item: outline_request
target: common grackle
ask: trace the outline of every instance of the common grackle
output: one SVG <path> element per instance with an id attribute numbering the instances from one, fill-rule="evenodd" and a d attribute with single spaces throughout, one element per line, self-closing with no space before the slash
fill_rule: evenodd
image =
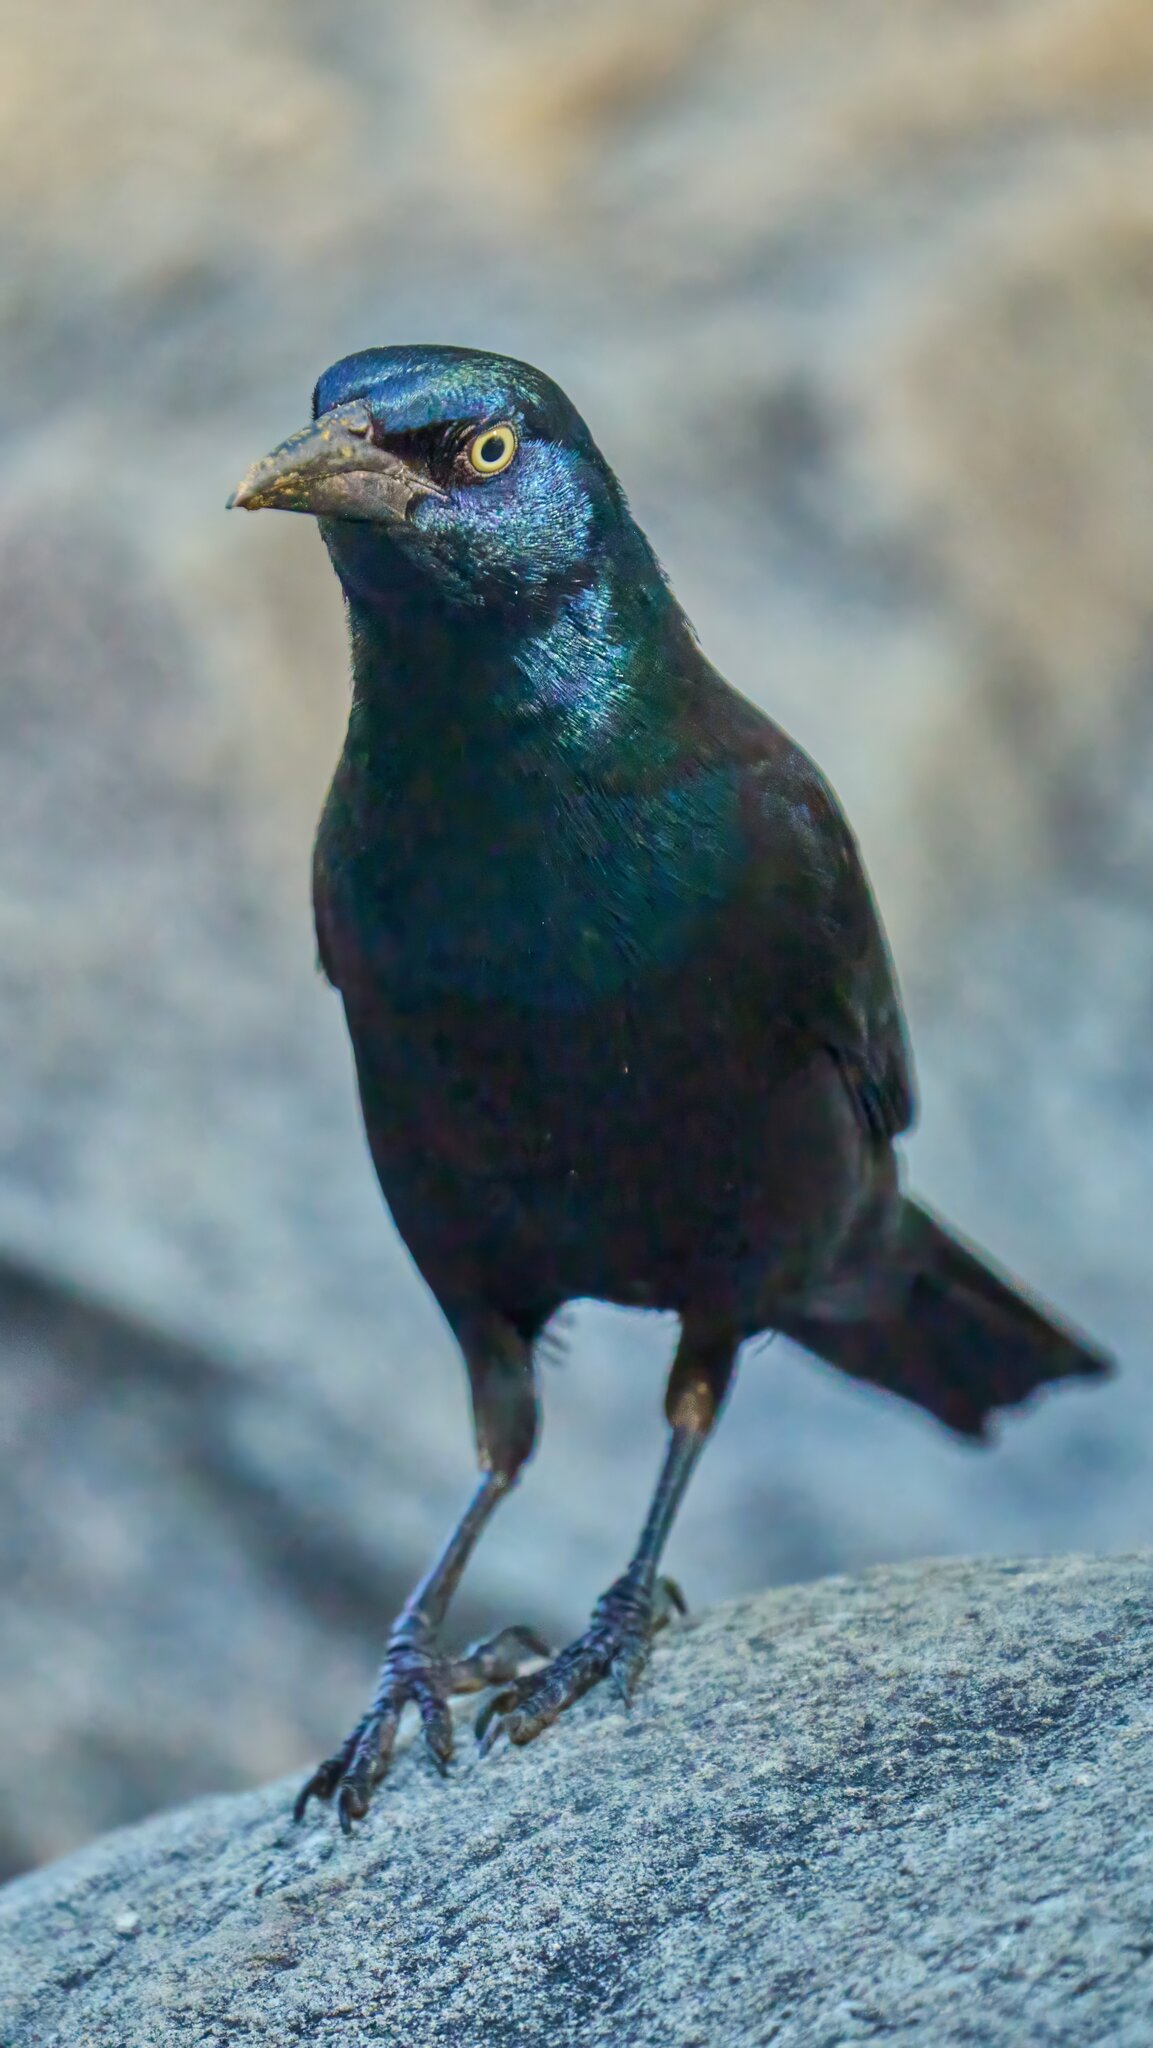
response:
<path id="1" fill-rule="evenodd" d="M 670 1525 L 724 1398 L 743 1339 L 780 1330 L 844 1371 L 907 1398 L 966 1436 L 1049 1380 L 1105 1372 L 1108 1361 L 902 1193 L 894 1144 L 915 1113 L 908 1050 L 892 964 L 856 846 L 829 787 L 804 752 L 711 668 L 584 422 L 554 382 L 524 363 L 466 349 L 408 345 L 350 355 L 320 377 L 311 422 L 251 469 L 231 502 L 315 514 L 348 603 L 354 678 L 349 730 L 315 842 L 314 894 L 320 961 L 344 1000 L 371 1155 L 396 1223 L 457 1337 L 469 1376 L 481 1479 L 464 1515 L 396 1622 L 370 1709 L 297 1800 L 336 1795 L 346 1831 L 387 1769 L 403 1705 L 417 1704 L 431 1756 L 444 1769 L 453 1749 L 448 1693 L 494 1686 L 480 1729 L 524 1744 L 606 1674 L 629 1695 L 675 1591 L 657 1572 Z M 531 1453 L 538 1424 L 533 1351 L 555 1310 L 578 1296 L 677 1311 L 681 1329 L 666 1396 L 669 1447 L 635 1554 L 577 1641 L 536 1671 L 521 1668 L 544 1644 L 514 1628 L 450 1661 L 437 1635 L 477 1537 Z"/>

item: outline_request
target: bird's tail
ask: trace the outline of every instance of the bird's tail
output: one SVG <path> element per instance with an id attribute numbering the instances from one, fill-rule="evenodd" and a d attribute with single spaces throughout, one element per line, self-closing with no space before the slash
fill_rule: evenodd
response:
<path id="1" fill-rule="evenodd" d="M 963 1436 L 982 1437 L 992 1411 L 1022 1402 L 1041 1385 L 1070 1376 L 1099 1377 L 1112 1371 L 1112 1362 L 1085 1337 L 1024 1294 L 1009 1277 L 1001 1275 L 918 1204 L 904 1200 L 896 1257 L 900 1280 L 885 1308 L 859 1320 L 837 1321 L 798 1316 L 778 1323 L 784 1334 L 847 1373 L 890 1390 L 919 1405 Z"/>

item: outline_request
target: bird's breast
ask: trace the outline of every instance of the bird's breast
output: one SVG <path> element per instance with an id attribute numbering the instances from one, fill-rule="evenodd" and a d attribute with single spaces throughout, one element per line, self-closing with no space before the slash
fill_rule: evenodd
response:
<path id="1" fill-rule="evenodd" d="M 704 773 L 675 788 L 644 792 L 510 786 L 486 803 L 390 803 L 350 832 L 347 819 L 322 823 L 318 861 L 325 897 L 323 913 L 339 963 L 337 978 L 378 985 L 403 1004 L 448 998 L 550 1013 L 583 1012 L 624 999 L 650 976 L 666 973 L 690 958 L 728 896 L 738 851 L 739 815 L 735 794 L 725 777 Z"/>

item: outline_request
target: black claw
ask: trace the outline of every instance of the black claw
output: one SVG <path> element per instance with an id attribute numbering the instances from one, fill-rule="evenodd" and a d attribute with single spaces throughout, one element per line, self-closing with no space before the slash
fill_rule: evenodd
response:
<path id="1" fill-rule="evenodd" d="M 478 1755 L 482 1760 L 488 1757 L 497 1744 L 506 1733 L 506 1728 L 503 1719 L 494 1715 L 485 1725 L 484 1731 L 478 1734 Z"/>
<path id="2" fill-rule="evenodd" d="M 439 1775 L 447 1778 L 454 1753 L 451 1725 L 446 1729 L 438 1726 L 433 1726 L 426 1722 L 425 1733 L 425 1749 Z"/>
<path id="3" fill-rule="evenodd" d="M 332 1798 L 348 1767 L 363 1732 L 363 1724 L 359 1724 L 355 1732 L 346 1742 L 341 1751 L 320 1765 L 302 1787 L 293 1805 L 293 1820 L 298 1823 L 303 1820 L 310 1800 L 314 1798 L 326 1802 Z"/>
<path id="4" fill-rule="evenodd" d="M 352 1832 L 352 1822 L 362 1820 L 367 1813 L 370 1801 L 372 1780 L 368 1763 L 362 1758 L 358 1758 L 352 1769 L 344 1778 L 340 1786 L 337 1809 L 342 1831 L 347 1835 Z"/>
<path id="5" fill-rule="evenodd" d="M 337 1811 L 342 1833 L 347 1837 L 351 1837 L 353 1830 L 353 1819 L 362 1819 L 364 1809 L 355 1807 L 350 1786 L 341 1787 Z"/>
<path id="6" fill-rule="evenodd" d="M 303 1821 L 310 1801 L 313 1797 L 322 1797 L 318 1784 L 318 1774 L 314 1774 L 303 1786 L 298 1794 L 293 1806 L 292 1815 L 294 1822 L 298 1824 Z"/>
<path id="7" fill-rule="evenodd" d="M 515 1695 L 507 1690 L 493 1694 L 481 1707 L 474 1722 L 474 1733 L 477 1741 L 482 1743 L 488 1728 L 498 1714 L 502 1714 L 514 1701 Z"/>

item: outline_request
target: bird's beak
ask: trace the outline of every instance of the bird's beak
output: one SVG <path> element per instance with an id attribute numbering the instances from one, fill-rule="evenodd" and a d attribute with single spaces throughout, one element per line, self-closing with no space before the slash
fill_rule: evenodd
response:
<path id="1" fill-rule="evenodd" d="M 404 520 L 414 502 L 423 497 L 444 495 L 428 477 L 373 441 L 373 420 L 366 404 L 358 400 L 331 409 L 309 426 L 297 432 L 252 466 L 228 501 L 230 507 L 254 510 L 269 508 L 358 521 Z"/>

